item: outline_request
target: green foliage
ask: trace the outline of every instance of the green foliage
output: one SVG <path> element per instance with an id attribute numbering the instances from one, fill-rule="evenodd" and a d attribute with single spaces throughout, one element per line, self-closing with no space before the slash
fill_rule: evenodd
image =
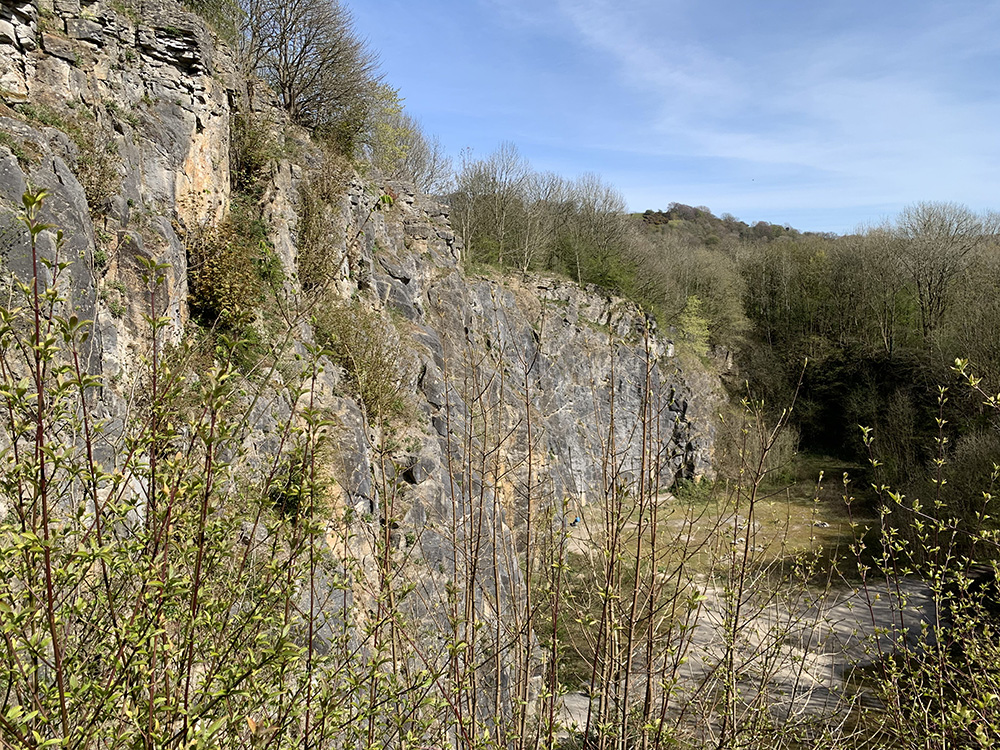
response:
<path id="1" fill-rule="evenodd" d="M 944 435 L 939 436 L 939 470 L 928 489 L 927 500 L 911 499 L 885 485 L 876 486 L 882 520 L 874 541 L 860 540 L 853 547 L 859 557 L 871 552 L 871 562 L 862 562 L 861 567 L 898 584 L 901 575 L 918 577 L 925 582 L 934 608 L 933 622 L 915 638 L 899 635 L 868 672 L 883 709 L 874 721 L 867 721 L 874 736 L 888 745 L 938 747 L 982 747 L 997 742 L 1000 716 L 1000 672 L 995 668 L 1000 652 L 997 630 L 1000 602 L 996 565 L 973 565 L 973 559 L 995 559 L 1000 549 L 996 528 L 983 510 L 991 498 L 985 489 L 982 510 L 961 520 L 954 518 L 940 495 L 945 486 Z M 864 440 L 869 447 L 879 438 L 875 432 L 865 429 Z M 903 516 L 910 522 L 905 529 L 893 523 L 891 518 Z M 900 609 L 906 601 L 900 594 Z M 941 403 L 947 399 L 942 389 Z"/>
<path id="2" fill-rule="evenodd" d="M 869 602 L 877 657 L 857 685 L 874 708 L 834 689 L 821 709 L 796 703 L 813 678 L 813 648 L 822 652 L 822 681 L 837 673 L 826 659 L 847 657 L 832 639 L 812 639 L 845 623 L 822 620 L 822 608 L 837 592 L 816 589 L 822 550 L 785 546 L 792 525 L 812 544 L 812 515 L 834 511 L 818 501 L 792 524 L 774 484 L 795 435 L 782 442 L 794 403 L 775 420 L 749 400 L 734 425 L 735 466 L 720 482 L 666 492 L 660 466 L 627 472 L 613 440 L 594 461 L 599 476 L 584 496 L 553 499 L 545 472 L 532 476 L 498 507 L 490 495 L 516 475 L 503 456 L 543 467 L 535 441 L 513 442 L 523 415 L 495 403 L 474 357 L 446 387 L 465 390 L 472 427 L 450 431 L 452 503 L 427 529 L 400 529 L 408 494 L 390 477 L 401 443 L 383 444 L 378 517 L 359 521 L 350 497 L 327 491 L 324 450 L 335 434 L 315 393 L 321 351 L 311 347 L 297 372 L 276 385 L 288 395 L 272 453 L 248 463 L 245 439 L 259 396 L 233 366 L 234 354 L 218 337 L 208 351 L 162 350 L 166 318 L 146 317 L 150 347 L 128 392 L 136 394 L 124 427 L 94 419 L 93 398 L 104 385 L 80 366 L 90 324 L 68 315 L 60 289 L 69 266 L 41 254 L 64 239 L 39 219 L 44 193 L 28 193 L 22 214 L 35 271 L 31 279 L 12 278 L 0 316 L 0 400 L 5 406 L 0 454 L 0 684 L 4 692 L 0 744 L 11 747 L 300 748 L 388 747 L 553 748 L 559 739 L 605 748 L 699 746 L 719 748 L 826 747 L 971 747 L 996 743 L 1000 718 L 995 570 L 981 574 L 957 552 L 965 535 L 971 558 L 995 555 L 998 537 L 988 518 L 993 469 L 969 523 L 956 524 L 944 499 L 949 480 L 969 471 L 982 478 L 996 445 L 987 432 L 954 451 L 960 461 L 949 476 L 946 419 L 939 415 L 932 494 L 921 503 L 878 484 L 879 517 L 851 522 L 861 600 Z M 346 372 L 370 419 L 381 423 L 400 403 L 403 356 L 391 322 L 356 302 L 317 309 L 316 338 Z M 643 409 L 637 425 L 619 412 L 595 422 L 603 434 L 641 431 L 644 457 L 669 455 L 677 426 L 657 409 Z M 915 640 L 898 627 L 910 574 L 923 577 L 938 613 Z M 587 687 L 587 728 L 562 727 L 557 708 L 567 684 Z M 166 268 L 148 260 L 142 277 L 150 308 L 156 308 Z M 999 406 L 964 362 L 958 370 L 989 411 Z M 668 401 L 651 376 L 637 386 L 648 405 Z M 440 558 L 408 558 L 424 532 Z M 890 522 L 901 507 L 909 513 L 913 534 L 903 536 Z M 889 622 L 876 620 L 874 601 L 890 600 Z M 98 460 L 93 448 L 110 443 L 121 447 Z M 865 431 L 864 444 L 871 451 L 878 435 Z"/>
<path id="3" fill-rule="evenodd" d="M 355 31 L 349 11 L 337 0 L 292 0 L 282 3 L 265 3 L 252 0 L 240 0 L 238 48 L 245 67 L 271 87 L 294 121 L 314 130 L 315 134 L 346 156 L 356 156 L 372 125 L 371 118 L 379 91 L 379 77 L 375 57 Z"/>
<path id="4" fill-rule="evenodd" d="M 536 173 L 512 144 L 505 143 L 484 159 L 473 159 L 467 155 L 456 179 L 456 189 L 451 198 L 453 220 L 466 242 L 466 263 L 483 263 L 526 271 L 552 271 L 566 275 L 582 283 L 593 283 L 620 293 L 629 291 L 633 286 L 635 266 L 633 254 L 634 239 L 621 195 L 595 175 L 585 175 L 571 184 L 554 175 Z"/>
<path id="5" fill-rule="evenodd" d="M 296 237 L 298 274 L 303 290 L 309 292 L 323 292 L 339 269 L 335 266 L 337 254 L 331 246 L 339 236 L 344 236 L 344 227 L 340 225 L 334 206 L 338 190 L 344 185 L 339 170 L 323 168 L 319 170 L 301 185 L 299 192 L 298 224 Z M 333 159 L 328 157 L 325 164 L 333 166 Z"/>
<path id="6" fill-rule="evenodd" d="M 219 36 L 226 42 L 232 46 L 236 43 L 239 30 L 240 19 L 244 13 L 240 0 L 184 0 L 185 7 L 197 13 L 204 18 Z"/>
<path id="7" fill-rule="evenodd" d="M 131 109 L 127 111 L 123 111 L 115 101 L 111 99 L 107 99 L 104 103 L 104 107 L 108 114 L 115 118 L 117 121 L 126 123 L 133 128 L 137 128 L 142 124 L 136 111 Z"/>
<path id="8" fill-rule="evenodd" d="M 788 426 L 788 413 L 775 417 L 768 414 L 762 403 L 744 398 L 738 407 L 726 408 L 720 416 L 716 434 L 716 447 L 714 467 L 720 478 L 732 481 L 745 481 L 747 472 L 755 473 L 772 484 L 787 484 L 793 481 L 797 458 L 799 436 L 796 430 Z"/>
<path id="9" fill-rule="evenodd" d="M 281 518 L 296 523 L 303 513 L 311 513 L 316 503 L 316 488 L 303 481 L 309 469 L 306 455 L 288 455 L 274 473 L 268 492 L 268 498 L 274 510 Z"/>
<path id="10" fill-rule="evenodd" d="M 406 180 L 414 183 L 417 190 L 431 194 L 443 193 L 451 174 L 451 162 L 442 152 L 440 144 L 434 139 L 428 139 L 417 122 L 405 112 L 398 91 L 384 84 L 378 84 L 370 118 L 369 133 L 363 145 L 366 159 L 386 178 Z"/>
<path id="11" fill-rule="evenodd" d="M 0 132 L 0 146 L 6 146 L 18 161 L 22 168 L 29 166 L 30 162 L 27 152 L 22 144 L 10 134 L 5 132 Z"/>
<path id="12" fill-rule="evenodd" d="M 707 355 L 709 332 L 708 321 L 701 315 L 702 303 L 699 297 L 693 295 L 688 297 L 687 302 L 679 319 L 678 325 L 685 342 L 696 355 L 703 357 Z"/>
<path id="13" fill-rule="evenodd" d="M 230 131 L 230 171 L 233 190 L 252 202 L 260 199 L 270 177 L 272 164 L 280 154 L 279 144 L 273 132 L 271 123 L 258 114 L 240 112 L 232 116 Z"/>
<path id="14" fill-rule="evenodd" d="M 447 738 L 448 704 L 427 693 L 443 676 L 407 644 L 389 606 L 406 592 L 365 587 L 365 569 L 356 558 L 332 555 L 329 534 L 339 534 L 344 547 L 354 532 L 332 510 L 316 467 L 328 425 L 310 404 L 319 370 L 314 351 L 294 378 L 284 380 L 290 410 L 279 432 L 282 449 L 259 464 L 245 462 L 241 445 L 257 395 L 246 394 L 224 346 L 192 363 L 158 346 L 168 319 L 147 317 L 151 347 L 129 392 L 137 394 L 127 424 L 113 428 L 91 414 L 92 399 L 103 383 L 80 367 L 90 322 L 53 314 L 65 306 L 59 290 L 68 265 L 41 256 L 42 235 L 53 230 L 38 219 L 45 193 L 26 194 L 24 215 L 36 276 L 9 282 L 12 305 L 0 306 L 0 396 L 11 419 L 5 422 L 0 477 L 0 628 L 5 658 L 0 661 L 4 705 L 0 721 L 0 743 L 5 747 L 75 747 L 206 748 L 375 746 L 380 737 L 390 744 L 402 736 L 437 745 Z M 162 289 L 165 267 L 147 261 L 143 276 L 152 309 Z M 98 463 L 94 447 L 107 441 L 121 447 Z M 376 541 L 373 548 L 384 561 L 392 550 Z"/>
<path id="15" fill-rule="evenodd" d="M 384 84 L 379 84 L 376 88 L 373 117 L 374 125 L 369 148 L 369 161 L 386 176 L 392 177 L 397 170 L 405 161 L 408 152 L 413 146 L 413 141 L 416 135 L 410 123 L 403 119 L 403 105 L 398 90 Z"/>
<path id="16" fill-rule="evenodd" d="M 368 418 L 377 422 L 384 422 L 405 412 L 405 356 L 392 322 L 377 311 L 367 309 L 359 301 L 344 303 L 328 301 L 317 308 L 314 323 L 317 339 L 330 353 L 331 358 L 345 370 L 352 388 L 364 406 Z"/>
<path id="17" fill-rule="evenodd" d="M 706 209 L 674 204 L 666 211 L 644 213 L 645 234 L 632 253 L 635 283 L 630 294 L 652 306 L 663 323 L 697 330 L 700 351 L 713 344 L 736 350 L 739 381 L 748 380 L 752 394 L 770 404 L 787 403 L 797 389 L 800 394 L 794 420 L 805 448 L 856 462 L 863 454 L 856 425 L 875 425 L 880 436 L 875 446 L 880 472 L 877 480 L 907 489 L 924 481 L 932 455 L 927 449 L 935 433 L 935 385 L 949 378 L 947 367 L 955 356 L 973 355 L 985 380 L 1000 385 L 995 330 L 995 216 L 975 214 L 952 204 L 920 204 L 909 208 L 896 220 L 849 237 L 806 234 L 768 224 L 747 225 L 731 217 L 717 218 Z M 983 415 L 964 397 L 946 405 L 944 414 L 952 440 L 996 421 L 992 415 Z M 693 318 L 688 301 L 695 296 L 702 303 Z"/>
<path id="18" fill-rule="evenodd" d="M 350 264 L 358 260 L 364 226 L 375 212 L 388 210 L 393 207 L 395 199 L 391 193 L 368 196 L 362 208 L 368 213 L 360 223 L 362 227 L 351 237 L 340 215 L 341 192 L 349 179 L 349 168 L 340 156 L 325 150 L 321 166 L 310 174 L 309 178 L 301 183 L 299 191 L 298 218 L 296 237 L 298 278 L 304 292 L 312 299 L 323 298 L 333 280 L 343 272 L 342 262 L 346 259 Z"/>
<path id="19" fill-rule="evenodd" d="M 16 105 L 15 109 L 20 114 L 30 123 L 58 129 L 62 130 L 66 130 L 68 126 L 66 118 L 54 109 L 42 104 L 23 103 Z"/>
<path id="20" fill-rule="evenodd" d="M 979 377 L 984 380 L 989 390 L 1000 393 L 1000 337 L 991 334 L 1000 329 L 1000 295 L 995 294 L 1000 282 L 1000 256 L 993 247 L 989 252 L 978 253 L 953 289 L 952 300 L 937 336 L 940 348 L 974 364 Z"/>
<path id="21" fill-rule="evenodd" d="M 255 207 L 234 200 L 229 216 L 218 225 L 199 228 L 186 234 L 184 239 L 188 255 L 189 301 L 193 315 L 204 325 L 243 334 L 253 321 L 269 286 L 281 281 L 280 263 L 267 239 L 267 230 Z"/>
<path id="22" fill-rule="evenodd" d="M 101 127 L 88 127 L 82 125 L 71 128 L 70 134 L 77 146 L 76 174 L 84 189 L 91 210 L 102 215 L 108 208 L 110 199 L 118 193 L 122 179 L 119 169 L 120 162 L 117 145 L 109 133 Z"/>
<path id="23" fill-rule="evenodd" d="M 91 211 L 100 215 L 106 211 L 110 200 L 119 190 L 122 178 L 120 173 L 117 145 L 109 129 L 99 124 L 90 112 L 68 115 L 42 104 L 19 104 L 16 110 L 32 124 L 60 129 L 68 134 L 76 146 L 75 165 L 76 175 L 84 189 Z"/>
<path id="24" fill-rule="evenodd" d="M 140 17 L 139 10 L 136 6 L 135 0 L 112 0 L 109 4 L 112 9 L 117 13 L 125 17 L 134 23 L 138 23 Z"/>
<path id="25" fill-rule="evenodd" d="M 993 517 L 992 496 L 997 493 L 997 465 L 1000 460 L 1000 438 L 993 430 L 978 430 L 962 435 L 950 453 L 942 478 L 943 482 L 940 488 L 941 499 L 949 512 L 953 513 L 960 528 L 967 532 L 960 549 L 966 553 L 971 553 L 967 541 L 982 530 L 995 531 L 1000 520 Z"/>
<path id="26" fill-rule="evenodd" d="M 112 316 L 117 319 L 122 319 L 127 311 L 128 295 L 128 291 L 124 284 L 119 283 L 107 283 L 101 288 L 98 296 L 107 307 Z"/>
<path id="27" fill-rule="evenodd" d="M 97 464 L 93 445 L 106 437 L 105 426 L 88 411 L 91 396 L 103 384 L 80 367 L 82 349 L 90 333 L 89 322 L 52 314 L 63 302 L 58 288 L 68 266 L 40 255 L 40 236 L 52 229 L 37 219 L 45 192 L 25 194 L 25 218 L 36 275 L 31 281 L 11 280 L 14 305 L 0 308 L 0 358 L 5 366 L 0 395 L 14 420 L 6 423 L 0 486 L 0 617 L 6 656 L 0 667 L 5 700 L 0 739 L 6 747 L 70 746 L 88 748 L 117 744 L 140 747 L 236 747 L 254 739 L 245 717 L 268 717 L 287 730 L 301 725 L 303 709 L 281 710 L 289 674 L 320 675 L 324 662 L 302 638 L 309 628 L 289 606 L 299 596 L 296 582 L 317 572 L 316 559 L 304 551 L 324 549 L 320 527 L 286 527 L 255 502 L 245 479 L 238 491 L 230 479 L 239 473 L 219 456 L 233 454 L 237 435 L 227 418 L 233 410 L 230 366 L 217 364 L 191 379 L 162 367 L 155 342 L 167 321 L 148 318 L 154 348 L 142 386 L 147 395 L 139 419 L 125 428 L 126 450 Z M 153 299 L 162 283 L 163 267 L 150 263 L 146 274 Z M 197 409 L 177 411 L 175 399 L 183 389 L 193 390 Z M 246 517 L 254 519 L 247 545 L 240 542 Z M 52 285 L 47 287 L 36 274 L 45 265 Z M 313 712 L 322 701 L 321 692 L 307 700 Z M 306 447 L 316 436 L 315 430 L 301 442 Z"/>

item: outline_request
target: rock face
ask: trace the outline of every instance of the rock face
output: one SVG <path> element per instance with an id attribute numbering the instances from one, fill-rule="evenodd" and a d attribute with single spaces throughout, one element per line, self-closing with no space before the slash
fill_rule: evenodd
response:
<path id="1" fill-rule="evenodd" d="M 544 516 L 550 525 L 631 485 L 665 489 L 676 479 L 711 475 L 718 384 L 695 366 L 688 369 L 642 310 L 602 291 L 551 278 L 467 278 L 460 266 L 462 243 L 448 222 L 448 207 L 400 183 L 380 184 L 350 175 L 333 205 L 327 252 L 331 286 L 343 300 L 355 298 L 384 317 L 403 354 L 398 364 L 406 416 L 392 433 L 371 420 L 330 360 L 315 383 L 316 404 L 331 416 L 337 434 L 325 458 L 339 503 L 353 525 L 356 553 L 372 565 L 380 539 L 394 550 L 406 550 L 417 590 L 406 606 L 430 628 L 455 628 L 447 609 L 458 585 L 474 603 L 476 627 L 501 637 L 524 593 L 523 562 L 533 539 L 524 528 Z M 73 306 L 94 324 L 88 367 L 107 383 L 95 407 L 113 428 L 128 417 L 128 383 L 133 383 L 150 339 L 142 314 L 151 309 L 169 321 L 161 343 L 180 342 L 189 321 L 187 235 L 223 219 L 230 208 L 230 129 L 235 103 L 243 97 L 229 56 L 197 18 L 171 0 L 135 0 L 112 5 L 84 0 L 3 3 L 0 17 L 0 207 L 0 221 L 9 226 L 28 184 L 50 190 L 46 219 L 66 231 Z M 296 283 L 300 189 L 318 167 L 306 136 L 287 126 L 304 156 L 276 161 L 261 203 L 274 249 L 284 268 L 289 298 L 303 293 Z M 280 426 L 291 411 L 282 386 L 271 381 L 249 410 L 246 444 L 249 460 L 263 462 L 281 450 Z M 12 229 L 6 248 L 6 267 L 24 277 L 26 242 Z M 151 296 L 142 259 L 167 265 L 165 284 Z M 483 678 L 499 697 L 513 678 L 499 664 Z M 301 318 L 292 325 L 295 351 L 304 354 L 314 335 Z M 115 447 L 109 443 L 100 459 L 113 464 Z"/>

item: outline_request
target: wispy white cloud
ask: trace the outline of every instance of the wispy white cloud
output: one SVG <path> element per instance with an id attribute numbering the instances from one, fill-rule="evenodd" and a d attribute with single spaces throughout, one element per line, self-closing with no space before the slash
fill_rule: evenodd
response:
<path id="1" fill-rule="evenodd" d="M 669 104 L 684 106 L 700 101 L 730 102 L 741 97 L 740 89 L 725 59 L 689 38 L 677 33 L 670 17 L 683 11 L 679 2 L 646 2 L 632 3 L 626 6 L 606 0 L 559 0 L 558 7 L 579 35 L 593 48 L 610 56 L 619 69 L 625 83 L 638 90 L 647 90 L 667 97 Z"/>
<path id="2" fill-rule="evenodd" d="M 552 29 L 552 25 L 557 15 L 547 3 L 531 2 L 524 2 L 520 0 L 477 0 L 492 19 L 514 26 L 533 29 Z"/>
<path id="3" fill-rule="evenodd" d="M 984 193 L 983 179 L 995 180 L 983 163 L 1000 166 L 1000 150 L 994 133 L 1000 106 L 986 94 L 996 86 L 994 67 L 982 71 L 984 59 L 998 59 L 1000 11 L 958 6 L 935 20 L 916 12 L 903 23 L 881 26 L 877 17 L 835 34 L 799 28 L 781 28 L 779 17 L 765 18 L 755 32 L 757 48 L 747 55 L 733 39 L 690 34 L 690 27 L 668 23 L 670 17 L 686 12 L 680 3 L 631 3 L 629 13 L 607 0 L 561 0 L 559 7 L 585 44 L 606 57 L 617 71 L 621 84 L 659 102 L 655 117 L 624 132 L 625 150 L 678 151 L 691 155 L 759 165 L 766 185 L 769 169 L 797 166 L 804 184 L 787 189 L 774 184 L 770 199 L 801 206 L 810 200 L 887 202 L 948 195 L 967 201 Z M 968 89 L 981 93 L 968 99 Z"/>

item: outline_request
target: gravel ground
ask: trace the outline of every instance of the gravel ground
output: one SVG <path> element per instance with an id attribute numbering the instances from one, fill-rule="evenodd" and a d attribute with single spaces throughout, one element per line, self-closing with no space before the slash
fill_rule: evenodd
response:
<path id="1" fill-rule="evenodd" d="M 810 602 L 808 592 L 803 591 L 795 598 L 778 595 L 750 595 L 743 605 L 733 658 L 738 670 L 737 688 L 746 706 L 760 705 L 762 697 L 777 720 L 799 722 L 845 718 L 859 701 L 847 679 L 854 668 L 870 664 L 887 654 L 903 640 L 911 644 L 932 636 L 935 613 L 928 586 L 917 580 L 905 580 L 895 587 L 882 583 L 827 593 Z M 718 695 L 719 665 L 725 661 L 727 607 L 723 589 L 711 583 L 702 586 L 704 598 L 690 637 L 686 661 L 681 666 L 672 716 L 683 710 L 710 730 L 719 713 L 712 703 L 712 695 Z M 560 714 L 563 726 L 570 730 L 586 726 L 589 697 L 581 691 L 563 695 Z M 635 694 L 641 694 L 641 675 L 635 679 Z"/>

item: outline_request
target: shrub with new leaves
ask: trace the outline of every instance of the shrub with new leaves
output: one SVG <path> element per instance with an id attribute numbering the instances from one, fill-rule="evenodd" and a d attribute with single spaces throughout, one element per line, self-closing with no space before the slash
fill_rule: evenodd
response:
<path id="1" fill-rule="evenodd" d="M 355 302 L 326 305 L 317 312 L 315 320 L 318 340 L 329 348 L 335 362 L 343 367 L 348 375 L 352 387 L 363 404 L 370 419 L 383 420 L 404 411 L 404 379 L 400 363 L 403 359 L 403 352 L 393 326 L 382 315 Z"/>
<path id="2" fill-rule="evenodd" d="M 242 330 L 251 322 L 262 299 L 265 282 L 275 282 L 277 273 L 274 252 L 268 242 L 263 222 L 254 216 L 255 209 L 235 201 L 228 218 L 216 225 L 200 227 L 186 233 L 185 240 L 188 256 L 189 301 L 193 315 L 205 325 L 216 326 L 232 331 Z"/>
<path id="3" fill-rule="evenodd" d="M 336 253 L 331 246 L 332 238 L 343 232 L 335 213 L 334 204 L 338 190 L 342 184 L 342 178 L 333 157 L 324 159 L 324 168 L 314 173 L 308 181 L 304 182 L 299 191 L 299 220 L 297 230 L 297 264 L 299 280 L 305 292 L 323 292 L 336 273 Z"/>
<path id="4" fill-rule="evenodd" d="M 270 175 L 270 164 L 279 155 L 279 145 L 272 131 L 272 124 L 267 118 L 255 113 L 237 113 L 231 119 L 230 168 L 233 191 L 252 201 L 260 200 Z"/>
<path id="5" fill-rule="evenodd" d="M 167 319 L 147 317 L 151 346 L 135 419 L 116 435 L 94 414 L 94 398 L 102 382 L 83 368 L 82 348 L 90 333 L 90 323 L 67 314 L 60 288 L 71 262 L 61 256 L 61 232 L 50 255 L 42 255 L 42 235 L 53 229 L 40 219 L 45 192 L 25 194 L 23 220 L 29 234 L 33 276 L 9 279 L 9 301 L 0 310 L 0 399 L 5 413 L 0 461 L 0 691 L 5 696 L 0 717 L 0 745 L 10 748 L 65 747 L 207 748 L 255 746 L 263 727 L 269 735 L 325 744 L 350 721 L 350 711 L 338 681 L 329 678 L 332 656 L 317 654 L 313 633 L 322 603 L 315 597 L 302 609 L 301 587 L 310 587 L 329 556 L 319 513 L 303 507 L 294 526 L 283 522 L 272 508 L 270 487 L 283 459 L 276 455 L 272 467 L 236 467 L 223 456 L 238 456 L 237 441 L 245 425 L 234 387 L 235 372 L 225 357 L 187 381 L 182 367 L 165 368 L 158 341 Z M 312 504 L 315 448 L 322 429 L 316 417 L 292 412 L 281 440 L 302 461 L 282 490 Z M 152 308 L 163 280 L 164 267 L 149 262 L 145 273 Z M 102 462 L 97 459 L 97 446 L 109 440 L 122 448 Z M 197 395 L 189 408 L 177 410 L 181 389 Z M 326 654 L 337 652 L 338 632 L 325 635 Z M 341 578 L 324 578 L 326 591 L 337 591 Z M 291 382 L 292 403 L 297 403 L 304 388 Z M 308 383 L 316 369 L 306 366 L 302 382 Z"/>

